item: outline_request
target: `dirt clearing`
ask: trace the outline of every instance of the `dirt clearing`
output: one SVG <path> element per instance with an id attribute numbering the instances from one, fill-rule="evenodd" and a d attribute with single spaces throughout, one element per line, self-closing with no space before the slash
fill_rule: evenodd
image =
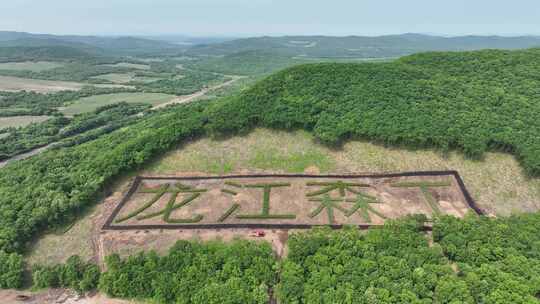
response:
<path id="1" fill-rule="evenodd" d="M 7 76 L 0 76 L 0 91 L 6 91 L 13 92 L 26 90 L 27 91 L 32 91 L 40 93 L 48 93 L 62 91 L 76 91 L 81 89 L 85 86 L 92 86 L 108 88 L 121 88 L 119 87 L 130 88 L 127 86 L 119 85 L 101 84 L 97 85 L 74 82 L 45 80 L 24 78 Z"/>

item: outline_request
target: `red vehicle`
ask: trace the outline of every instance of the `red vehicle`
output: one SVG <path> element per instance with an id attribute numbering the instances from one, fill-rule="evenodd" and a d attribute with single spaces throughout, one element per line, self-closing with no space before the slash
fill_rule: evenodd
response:
<path id="1" fill-rule="evenodd" d="M 265 232 L 262 230 L 255 230 L 250 233 L 250 236 L 255 237 L 263 237 L 265 236 Z"/>

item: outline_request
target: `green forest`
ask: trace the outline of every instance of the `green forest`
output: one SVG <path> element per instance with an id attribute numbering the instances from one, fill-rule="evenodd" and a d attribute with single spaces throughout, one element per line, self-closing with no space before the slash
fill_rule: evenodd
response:
<path id="1" fill-rule="evenodd" d="M 280 260 L 273 253 L 269 243 L 237 240 L 229 243 L 215 241 L 202 243 L 197 241 L 178 241 L 166 255 L 159 255 L 152 251 L 140 253 L 123 258 L 115 254 L 106 257 L 107 270 L 103 272 L 94 264 L 84 262 L 77 256 L 70 257 L 66 263 L 52 266 L 34 266 L 32 270 L 32 283 L 35 288 L 63 287 L 85 292 L 96 288 L 110 296 L 131 299 L 150 300 L 154 303 L 250 303 L 267 304 L 271 294 L 281 303 L 360 304 L 435 304 L 444 303 L 529 304 L 540 303 L 540 260 L 538 246 L 540 242 L 540 217 L 537 213 L 496 219 L 482 218 L 472 215 L 462 219 L 446 216 L 437 219 L 433 226 L 433 244 L 423 231 L 425 216 L 414 216 L 388 222 L 382 228 L 373 228 L 365 232 L 351 226 L 338 230 L 322 227 L 292 234 L 288 241 L 289 252 L 287 257 Z M 5 288 L 21 286 L 23 261 L 15 254 L 0 253 L 3 274 L 0 278 L 0 287 Z"/>
<path id="2" fill-rule="evenodd" d="M 215 100 L 175 106 L 144 117 L 130 125 L 83 143 L 48 151 L 29 159 L 10 164 L 0 170 L 0 264 L 5 275 L 0 276 L 0 287 L 18 287 L 22 264 L 20 256 L 31 240 L 47 229 L 73 221 L 77 214 L 97 202 L 100 195 L 117 177 L 129 170 L 135 170 L 151 159 L 183 142 L 204 136 L 230 136 L 247 132 L 255 127 L 308 130 L 323 142 L 336 145 L 349 138 L 364 138 L 388 144 L 415 147 L 431 147 L 444 151 L 455 148 L 477 159 L 487 150 L 502 150 L 514 154 L 520 161 L 525 171 L 532 176 L 540 176 L 540 109 L 539 94 L 540 48 L 520 51 L 487 51 L 452 53 L 428 53 L 410 56 L 390 63 L 337 64 L 331 63 L 296 66 L 270 76 L 236 95 Z M 110 287 L 108 294 L 126 297 L 154 298 L 165 303 L 214 303 L 224 284 L 230 284 L 231 298 L 226 303 L 262 303 L 261 286 L 268 287 L 277 282 L 275 294 L 288 303 L 538 303 L 539 289 L 540 218 L 536 214 L 497 219 L 479 218 L 456 219 L 444 217 L 435 223 L 433 247 L 417 229 L 417 222 L 407 221 L 363 234 L 351 230 L 329 233 L 316 231 L 290 239 L 290 257 L 281 263 L 275 277 L 265 276 L 267 255 L 259 256 L 248 254 L 247 259 L 256 259 L 261 268 L 254 275 L 248 267 L 237 266 L 232 249 L 221 245 L 216 249 L 198 249 L 191 261 L 186 257 L 178 273 L 187 272 L 183 267 L 204 267 L 197 259 L 214 259 L 225 251 L 232 255 L 231 270 L 210 263 L 205 277 L 216 271 L 224 273 L 224 279 L 188 299 L 166 298 L 153 289 L 172 282 L 158 277 L 155 284 L 126 293 L 121 282 Z M 111 272 L 103 274 L 101 280 L 137 282 L 144 280 L 145 266 L 160 271 L 169 260 L 149 254 L 131 258 L 123 262 L 111 257 Z M 75 278 L 84 278 L 87 265 L 80 265 Z M 254 282 L 246 286 L 242 279 Z"/>
<path id="3" fill-rule="evenodd" d="M 101 107 L 92 112 L 78 115 L 71 119 L 62 116 L 58 116 L 41 123 L 33 123 L 28 126 L 9 130 L 9 135 L 3 138 L 0 144 L 0 161 L 14 156 L 49 144 L 58 141 L 82 134 L 88 131 L 112 125 L 117 127 L 124 126 L 132 122 L 137 118 L 132 116 L 138 114 L 151 106 L 144 104 L 137 104 L 119 103 L 112 105 Z M 77 142 L 82 143 L 81 137 L 77 137 Z M 66 141 L 59 144 L 67 145 Z M 109 132 L 113 130 L 109 128 Z"/>

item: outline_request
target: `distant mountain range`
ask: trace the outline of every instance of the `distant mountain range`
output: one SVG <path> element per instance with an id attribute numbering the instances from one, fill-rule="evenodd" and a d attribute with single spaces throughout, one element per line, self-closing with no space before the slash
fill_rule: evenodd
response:
<path id="1" fill-rule="evenodd" d="M 497 36 L 473 36 L 445 37 L 420 34 L 403 34 L 372 37 L 353 36 L 341 37 L 319 36 L 294 36 L 272 37 L 260 37 L 240 39 L 215 44 L 197 45 L 186 50 L 187 54 L 200 55 L 226 55 L 238 52 L 260 50 L 270 51 L 288 56 L 366 58 L 397 57 L 425 51 L 455 51 L 489 49 L 516 49 L 536 47 L 540 47 L 540 37 L 534 36 L 507 37 Z"/>
<path id="2" fill-rule="evenodd" d="M 134 37 L 115 37 L 93 36 L 60 35 L 36 34 L 21 32 L 0 31 L 0 47 L 42 47 L 59 46 L 75 48 L 93 54 L 122 55 L 135 55 L 159 51 L 160 52 L 166 51 L 179 52 L 183 47 L 179 45 L 164 41 Z"/>
<path id="3" fill-rule="evenodd" d="M 425 51 L 455 51 L 487 49 L 514 49 L 540 47 L 540 37 L 534 36 L 505 37 L 499 36 L 473 36 L 445 37 L 420 34 L 407 34 L 372 37 L 352 36 L 341 37 L 321 36 L 300 36 L 260 37 L 236 39 L 228 38 L 196 38 L 178 35 L 160 36 L 125 36 L 120 37 L 35 34 L 22 32 L 0 31 L 0 47 L 14 47 L 25 48 L 37 53 L 36 48 L 55 48 L 62 47 L 62 53 L 81 53 L 76 56 L 88 55 L 93 56 L 105 55 L 110 56 L 133 56 L 153 54 L 166 55 L 217 56 L 224 56 L 242 52 L 263 51 L 271 54 L 288 57 L 343 58 L 374 58 L 397 57 Z"/>

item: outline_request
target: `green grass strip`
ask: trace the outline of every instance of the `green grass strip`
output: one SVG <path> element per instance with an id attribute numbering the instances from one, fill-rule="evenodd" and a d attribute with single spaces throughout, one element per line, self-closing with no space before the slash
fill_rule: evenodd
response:
<path id="1" fill-rule="evenodd" d="M 266 187 L 264 188 L 263 199 L 263 205 L 262 214 L 264 215 L 268 215 L 270 210 L 270 194 L 271 188 Z"/>
<path id="2" fill-rule="evenodd" d="M 139 193 L 158 193 L 162 191 L 163 187 L 169 188 L 167 187 L 171 186 L 167 183 L 162 185 L 158 188 L 155 189 L 151 188 L 144 188 L 136 191 Z"/>
<path id="3" fill-rule="evenodd" d="M 325 208 L 323 204 L 320 204 L 322 205 L 318 205 L 320 206 L 308 215 L 311 218 L 313 218 L 321 213 L 324 209 Z"/>
<path id="4" fill-rule="evenodd" d="M 291 183 L 263 183 L 259 184 L 253 184 L 245 185 L 245 187 L 250 188 L 265 188 L 282 187 L 286 187 L 291 186 Z"/>
<path id="5" fill-rule="evenodd" d="M 308 186 L 324 186 L 323 189 L 307 193 L 306 196 L 311 197 L 330 192 L 334 190 L 339 190 L 340 196 L 344 197 L 346 195 L 346 191 L 349 191 L 356 194 L 360 193 L 351 187 L 370 187 L 370 185 L 361 183 L 347 183 L 340 181 L 334 182 L 309 182 L 305 184 Z"/>
<path id="6" fill-rule="evenodd" d="M 328 186 L 324 188 L 323 189 L 307 193 L 306 196 L 309 197 L 316 196 L 318 195 L 327 193 L 336 188 L 332 186 Z"/>
<path id="7" fill-rule="evenodd" d="M 331 186 L 342 185 L 346 186 L 365 187 L 370 187 L 370 185 L 369 184 L 359 183 L 345 183 L 341 181 L 336 181 L 338 182 L 307 182 L 306 185 L 309 186 Z"/>
<path id="8" fill-rule="evenodd" d="M 143 216 L 137 217 L 138 220 L 143 220 L 161 215 L 168 211 L 172 212 L 173 211 L 182 207 L 188 204 L 197 198 L 202 194 L 199 193 L 193 193 L 188 197 L 183 200 L 183 201 L 176 205 L 174 205 L 177 196 L 176 195 L 172 195 L 171 199 L 169 200 L 165 209 L 161 211 L 156 212 Z M 168 209 L 171 208 L 170 210 Z"/>
<path id="9" fill-rule="evenodd" d="M 115 223 L 120 223 L 132 218 L 136 216 L 150 207 L 162 197 L 167 191 L 169 187 L 169 184 L 165 184 L 158 189 L 152 189 L 152 192 L 145 192 L 141 191 L 139 192 L 146 193 L 156 193 L 156 195 L 149 201 L 139 208 L 125 216 L 121 218 L 115 220 Z M 150 189 L 142 189 L 147 191 Z"/>
<path id="10" fill-rule="evenodd" d="M 225 181 L 224 184 L 227 185 L 239 188 L 240 188 L 244 187 L 240 184 L 235 182 L 229 181 Z"/>
<path id="11" fill-rule="evenodd" d="M 259 219 L 263 220 L 278 219 L 296 219 L 296 215 L 290 214 L 267 215 L 258 214 L 254 214 L 256 215 L 237 215 L 236 218 L 239 219 Z"/>
<path id="12" fill-rule="evenodd" d="M 195 215 L 195 217 L 191 219 L 169 219 L 171 218 L 164 219 L 165 222 L 174 224 L 191 223 L 197 223 L 201 221 L 204 217 L 201 215 Z"/>
<path id="13" fill-rule="evenodd" d="M 438 203 L 431 193 L 427 187 L 420 187 L 421 190 L 424 195 L 425 198 L 432 209 L 435 215 L 440 215 L 441 213 Z"/>
<path id="14" fill-rule="evenodd" d="M 407 182 L 393 183 L 392 182 L 391 187 L 401 187 L 405 188 L 414 187 L 428 187 L 426 188 L 433 187 L 447 187 L 451 186 L 451 182 L 449 181 L 443 181 L 441 182 Z"/>
<path id="15" fill-rule="evenodd" d="M 163 220 L 168 223 L 195 223 L 200 221 L 203 219 L 203 215 L 195 215 L 195 217 L 191 219 L 172 219 L 170 218 L 173 211 L 187 205 L 192 202 L 198 197 L 200 196 L 200 193 L 197 193 L 193 194 L 189 197 L 185 199 L 179 204 L 175 206 L 174 203 L 174 199 L 170 200 L 165 210 L 164 211 Z"/>
<path id="16" fill-rule="evenodd" d="M 224 193 L 230 194 L 233 195 L 237 195 L 238 193 L 234 191 L 227 189 L 221 189 L 221 192 Z"/>
<path id="17" fill-rule="evenodd" d="M 348 210 L 347 210 L 338 204 L 344 200 L 340 199 L 332 199 L 327 193 L 321 198 L 317 198 L 309 199 L 309 201 L 314 202 L 319 202 L 320 206 L 315 210 L 308 215 L 308 216 L 312 218 L 316 216 L 321 213 L 323 209 L 326 209 L 329 222 L 329 224 L 334 224 L 334 209 L 337 209 L 343 213 L 347 215 Z"/>
<path id="18" fill-rule="evenodd" d="M 218 222 L 223 222 L 234 212 L 239 208 L 240 208 L 240 205 L 236 203 L 232 206 L 232 207 L 228 209 L 226 213 L 221 216 L 218 220 Z"/>

